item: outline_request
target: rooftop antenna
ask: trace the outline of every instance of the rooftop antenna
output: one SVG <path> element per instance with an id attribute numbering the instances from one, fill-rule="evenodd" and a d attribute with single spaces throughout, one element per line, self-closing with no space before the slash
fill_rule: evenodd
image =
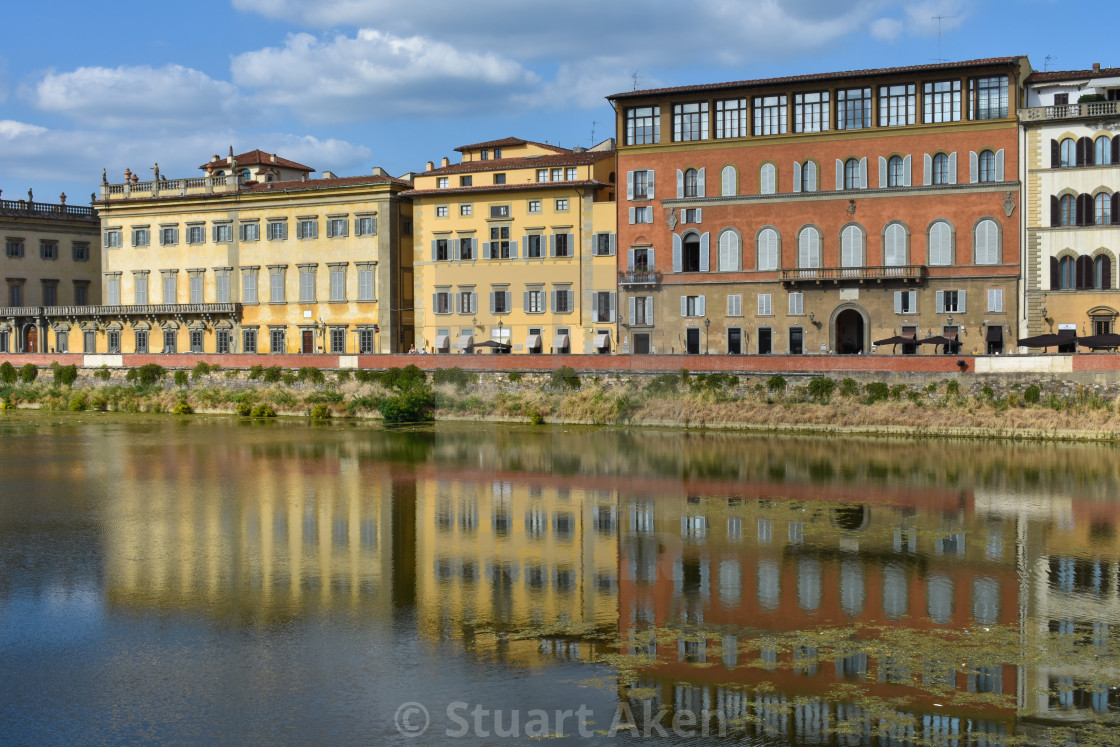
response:
<path id="1" fill-rule="evenodd" d="M 632 73 L 633 85 L 633 90 L 637 90 L 638 86 L 639 72 L 637 70 Z"/>
<path id="2" fill-rule="evenodd" d="M 597 121 L 593 120 L 592 124 L 590 141 L 592 146 L 595 144 L 595 132 Z"/>
<path id="3" fill-rule="evenodd" d="M 937 21 L 938 27 L 938 55 L 936 61 L 940 63 L 947 61 L 942 56 L 942 31 L 941 24 L 942 20 L 946 20 L 956 18 L 956 16 L 934 16 L 930 18 Z"/>
<path id="4" fill-rule="evenodd" d="M 1047 55 L 1044 59 L 1044 71 L 1047 71 L 1051 60 L 1055 59 L 1057 58 L 1051 55 Z"/>

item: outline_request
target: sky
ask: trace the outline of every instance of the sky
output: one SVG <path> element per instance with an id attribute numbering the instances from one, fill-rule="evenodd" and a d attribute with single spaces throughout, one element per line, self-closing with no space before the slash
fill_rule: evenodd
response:
<path id="1" fill-rule="evenodd" d="M 261 149 L 340 176 L 365 174 L 378 165 L 394 175 L 420 170 L 464 144 L 512 136 L 569 147 L 593 144 L 613 135 L 614 115 L 604 96 L 634 89 L 1027 54 L 1035 69 L 1086 69 L 1096 62 L 1120 67 L 1112 24 L 1090 23 L 1055 0 L 694 0 L 686 1 L 572 0 L 557 4 L 513 0 L 234 0 L 78 2 L 13 0 L 4 4 L 0 51 L 0 187 L 4 198 L 22 199 L 32 187 L 37 201 L 55 202 L 64 190 L 71 204 L 86 204 L 107 169 L 109 182 L 121 183 L 126 167 L 147 180 L 156 161 L 167 178 L 195 177 L 210 155 Z"/>

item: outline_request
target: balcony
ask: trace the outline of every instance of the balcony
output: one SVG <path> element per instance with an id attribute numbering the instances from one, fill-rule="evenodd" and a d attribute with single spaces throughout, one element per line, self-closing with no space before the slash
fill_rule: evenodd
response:
<path id="1" fill-rule="evenodd" d="M 1019 109 L 1020 122 L 1036 122 L 1081 119 L 1115 116 L 1120 112 L 1120 101 L 1097 101 L 1090 102 Z"/>
<path id="2" fill-rule="evenodd" d="M 781 270 L 779 274 L 781 281 L 785 284 L 793 285 L 810 282 L 821 284 L 828 282 L 835 284 L 848 283 L 864 283 L 868 281 L 882 282 L 888 280 L 900 280 L 906 282 L 921 282 L 925 275 L 926 266 L 920 265 L 841 267 Z"/>
<path id="3" fill-rule="evenodd" d="M 162 197 L 205 195 L 236 192 L 240 186 L 240 180 L 233 176 L 224 175 L 181 179 L 161 179 L 157 181 L 139 181 L 116 184 L 102 183 L 100 197 L 102 201 L 116 201 L 134 199 L 150 199 Z"/>
<path id="4" fill-rule="evenodd" d="M 73 205 L 44 203 L 24 200 L 0 200 L 0 211 L 9 214 L 16 214 L 29 215 L 39 218 L 79 218 L 92 219 L 96 217 L 93 208 Z"/>
<path id="5" fill-rule="evenodd" d="M 662 280 L 662 273 L 656 270 L 634 269 L 630 269 L 618 272 L 618 281 L 620 286 L 659 286 Z"/>

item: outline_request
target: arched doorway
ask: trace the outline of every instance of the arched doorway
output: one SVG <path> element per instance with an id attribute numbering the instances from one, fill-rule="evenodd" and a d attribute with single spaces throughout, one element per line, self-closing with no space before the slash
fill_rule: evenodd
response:
<path id="1" fill-rule="evenodd" d="M 840 354 L 859 354 L 865 352 L 865 327 L 863 315 L 854 308 L 848 308 L 838 313 L 835 318 L 834 325 L 835 343 L 833 349 Z"/>
<path id="2" fill-rule="evenodd" d="M 28 325 L 25 329 L 25 343 L 24 352 L 31 353 L 35 353 L 39 352 L 38 345 L 38 329 L 33 325 Z"/>

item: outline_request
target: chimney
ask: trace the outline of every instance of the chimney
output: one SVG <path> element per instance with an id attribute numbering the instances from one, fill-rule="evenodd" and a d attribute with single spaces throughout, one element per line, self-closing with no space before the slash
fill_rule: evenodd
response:
<path id="1" fill-rule="evenodd" d="M 335 174 L 333 172 L 329 171 L 324 171 L 322 175 L 323 180 L 324 179 L 332 179 L 336 178 Z"/>
<path id="2" fill-rule="evenodd" d="M 272 153 L 274 154 L 270 154 L 270 162 L 272 163 L 276 163 L 276 154 Z"/>
<path id="3" fill-rule="evenodd" d="M 426 165 L 426 171 L 432 171 L 434 168 L 434 164 L 432 161 L 428 161 Z"/>
<path id="4" fill-rule="evenodd" d="M 1099 71 L 1101 68 L 1101 63 L 1097 62 L 1093 63 L 1092 68 L 1095 71 Z"/>
<path id="5" fill-rule="evenodd" d="M 450 165 L 449 158 L 446 156 L 444 156 L 441 161 L 441 167 L 447 167 Z"/>
<path id="6" fill-rule="evenodd" d="M 382 177 L 387 177 L 388 173 L 380 166 L 374 166 L 372 169 L 372 175 Z"/>
<path id="7" fill-rule="evenodd" d="M 217 154 L 213 154 L 211 159 L 211 163 L 217 162 L 219 161 L 219 157 Z"/>

